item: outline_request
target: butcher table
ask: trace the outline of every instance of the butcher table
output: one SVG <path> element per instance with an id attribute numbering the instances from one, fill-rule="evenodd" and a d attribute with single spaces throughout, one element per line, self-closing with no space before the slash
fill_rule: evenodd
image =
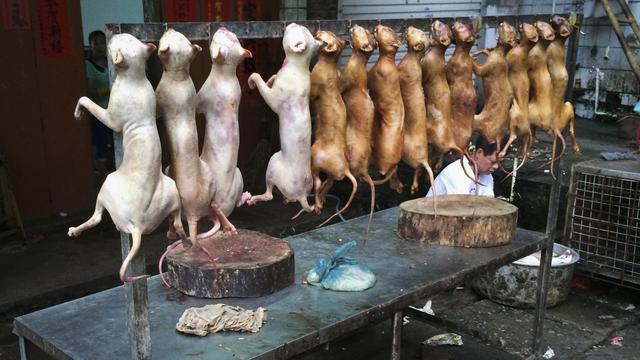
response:
<path id="1" fill-rule="evenodd" d="M 395 232 L 399 211 L 397 207 L 378 212 L 374 215 L 372 229 L 367 240 L 363 244 L 363 235 L 367 220 L 365 216 L 286 238 L 295 251 L 295 284 L 276 293 L 259 298 L 233 298 L 217 300 L 189 298 L 172 289 L 165 288 L 157 275 L 148 279 L 152 359 L 183 359 L 195 356 L 199 359 L 273 359 L 286 358 L 303 352 L 385 318 L 393 317 L 394 331 L 391 357 L 399 358 L 402 316 L 404 308 L 438 292 L 451 288 L 466 278 L 500 266 L 539 250 L 545 239 L 545 234 L 518 229 L 516 238 L 510 245 L 488 248 L 468 248 L 421 245 L 398 238 Z M 13 331 L 19 336 L 22 357 L 29 359 L 30 352 L 47 354 L 56 359 L 124 359 L 130 357 L 128 342 L 124 288 L 120 286 L 115 288 L 15 318 Z M 259 333 L 219 333 L 201 337 L 185 335 L 174 330 L 178 319 L 185 309 L 220 302 L 252 309 L 262 306 L 267 309 L 267 320 Z M 358 246 L 349 253 L 372 270 L 378 276 L 375 287 L 363 292 L 334 292 L 310 285 L 302 286 L 302 280 L 317 258 L 329 256 L 338 246 L 350 240 L 358 240 Z"/>

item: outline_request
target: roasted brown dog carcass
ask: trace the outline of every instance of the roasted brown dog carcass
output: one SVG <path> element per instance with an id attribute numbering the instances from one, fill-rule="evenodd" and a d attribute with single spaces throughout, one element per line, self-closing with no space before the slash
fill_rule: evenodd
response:
<path id="1" fill-rule="evenodd" d="M 565 51 L 564 51 L 566 39 L 572 34 L 573 27 L 566 19 L 560 16 L 554 16 L 551 23 L 556 33 L 556 37 L 549 45 L 546 52 L 547 58 L 547 65 L 551 79 L 552 88 L 551 95 L 551 105 L 554 113 L 551 123 L 551 127 L 554 134 L 554 138 L 560 138 L 562 145 L 562 153 L 558 156 L 562 156 L 566 147 L 565 140 L 562 133 L 566 126 L 569 125 L 569 133 L 573 146 L 573 152 L 577 154 L 581 152 L 576 140 L 574 130 L 574 112 L 573 105 L 569 102 L 564 102 L 564 97 L 568 82 L 568 73 L 566 68 L 564 59 Z"/>
<path id="2" fill-rule="evenodd" d="M 347 112 L 346 140 L 349 166 L 353 175 L 363 179 L 369 184 L 371 191 L 371 206 L 367 231 L 369 231 L 375 203 L 375 189 L 374 182 L 371 178 L 368 171 L 371 153 L 371 145 L 374 117 L 374 106 L 368 92 L 367 83 L 367 61 L 376 47 L 375 39 L 369 31 L 355 24 L 350 30 L 352 54 L 344 67 L 339 79 L 340 88 Z"/>
<path id="3" fill-rule="evenodd" d="M 375 114 L 373 138 L 373 162 L 379 173 L 383 176 L 396 171 L 402 156 L 402 150 L 404 118 L 404 107 L 401 96 L 399 75 L 395 60 L 395 56 L 402 40 L 391 28 L 381 25 L 377 25 L 374 31 L 374 35 L 380 52 L 378 60 L 368 72 L 368 86 L 370 95 L 374 105 Z M 391 181 L 391 187 L 401 194 L 403 186 L 396 176 L 396 181 Z"/>
<path id="4" fill-rule="evenodd" d="M 414 174 L 411 189 L 413 195 L 418 189 L 418 179 L 423 169 L 427 171 L 431 185 L 434 181 L 433 172 L 428 162 L 428 147 L 426 107 L 422 82 L 422 70 L 420 64 L 420 59 L 426 50 L 429 43 L 427 35 L 421 30 L 411 26 L 406 29 L 405 37 L 407 42 L 407 53 L 398 65 L 402 98 L 405 111 L 405 121 L 402 160 L 414 169 Z"/>
<path id="5" fill-rule="evenodd" d="M 529 52 L 538 40 L 538 34 L 536 29 L 533 25 L 524 22 L 520 26 L 520 43 L 510 50 L 507 54 L 507 61 L 509 69 L 509 79 L 514 95 L 514 102 L 510 111 L 509 124 L 510 137 L 499 155 L 500 160 L 505 157 L 509 147 L 517 138 L 521 138 L 519 149 L 524 158 L 520 166 L 523 164 L 527 156 L 532 138 L 528 115 L 530 85 L 527 67 L 527 60 Z"/>
<path id="6" fill-rule="evenodd" d="M 347 151 L 346 142 L 346 110 L 339 86 L 339 78 L 337 62 L 346 43 L 330 31 L 318 31 L 315 36 L 316 40 L 321 41 L 326 44 L 321 50 L 317 61 L 311 73 L 310 103 L 312 113 L 315 117 L 315 141 L 311 148 L 311 170 L 313 178 L 315 195 L 315 212 L 319 214 L 322 210 L 326 194 L 336 180 L 340 180 L 346 176 L 352 182 L 353 188 L 352 192 L 344 207 L 326 221 L 343 212 L 351 203 L 357 190 L 357 181 L 350 171 L 346 155 Z M 323 182 L 320 177 L 321 171 L 328 176 Z"/>
<path id="7" fill-rule="evenodd" d="M 457 146 L 461 149 L 466 150 L 473 129 L 473 121 L 476 109 L 477 101 L 477 94 L 472 80 L 473 66 L 473 61 L 469 54 L 471 48 L 476 40 L 476 36 L 470 23 L 455 22 L 452 27 L 453 36 L 456 47 L 454 53 L 449 60 L 445 68 L 447 80 L 451 94 L 451 122 L 453 138 Z"/>
<path id="8" fill-rule="evenodd" d="M 460 155 L 462 161 L 464 157 L 463 150 L 457 146 L 454 140 L 451 117 L 451 95 L 446 76 L 444 55 L 447 48 L 451 43 L 452 34 L 450 28 L 445 24 L 437 20 L 432 23 L 431 45 L 420 61 L 422 72 L 422 84 L 426 103 L 427 123 L 427 132 L 429 143 L 437 153 L 438 163 L 435 168 L 442 166 L 442 156 L 451 151 Z"/>
<path id="9" fill-rule="evenodd" d="M 530 94 L 528 110 L 528 115 L 530 124 L 533 128 L 540 129 L 552 135 L 554 139 L 552 149 L 552 163 L 554 158 L 556 143 L 556 137 L 553 131 L 552 125 L 553 113 L 552 87 L 551 77 L 547 65 L 547 58 L 546 51 L 548 46 L 555 38 L 555 32 L 549 23 L 538 21 L 534 24 L 538 32 L 539 40 L 535 46 L 530 51 L 527 60 L 529 80 L 530 80 Z M 555 176 L 552 171 L 552 176 Z"/>
<path id="10" fill-rule="evenodd" d="M 474 72 L 482 78 L 485 98 L 484 105 L 481 112 L 474 117 L 474 130 L 478 130 L 482 134 L 491 142 L 496 142 L 499 150 L 502 137 L 509 132 L 509 111 L 513 102 L 513 92 L 508 77 L 508 64 L 505 56 L 508 50 L 516 44 L 516 32 L 515 28 L 506 22 L 501 22 L 498 27 L 498 33 L 499 35 L 497 47 L 489 51 L 485 50 L 479 51 L 488 54 L 486 61 L 481 65 L 474 61 Z"/>

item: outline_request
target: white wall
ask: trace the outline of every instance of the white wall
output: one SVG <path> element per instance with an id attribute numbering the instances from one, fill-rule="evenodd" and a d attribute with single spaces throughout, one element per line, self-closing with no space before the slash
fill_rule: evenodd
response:
<path id="1" fill-rule="evenodd" d="M 144 22 L 142 0 L 111 0 L 107 1 L 101 0 L 80 0 L 84 43 L 88 47 L 88 36 L 92 31 L 97 30 L 105 31 L 105 24 L 110 23 L 140 23 Z"/>

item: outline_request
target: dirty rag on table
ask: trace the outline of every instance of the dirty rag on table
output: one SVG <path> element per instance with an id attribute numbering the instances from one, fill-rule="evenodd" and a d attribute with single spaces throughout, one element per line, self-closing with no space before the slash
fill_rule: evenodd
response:
<path id="1" fill-rule="evenodd" d="M 240 307 L 223 304 L 213 304 L 198 308 L 192 307 L 185 310 L 176 325 L 176 329 L 181 332 L 201 336 L 205 336 L 209 333 L 215 333 L 221 331 L 235 331 L 258 332 L 266 318 L 266 310 L 260 306 L 255 310 L 246 310 Z"/>

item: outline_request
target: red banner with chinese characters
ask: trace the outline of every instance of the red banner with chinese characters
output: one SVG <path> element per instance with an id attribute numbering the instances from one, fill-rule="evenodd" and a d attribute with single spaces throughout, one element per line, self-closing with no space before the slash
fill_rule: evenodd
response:
<path id="1" fill-rule="evenodd" d="M 231 20 L 231 11 L 232 7 L 231 0 L 204 0 L 204 21 L 227 21 Z"/>
<path id="2" fill-rule="evenodd" d="M 29 9 L 29 0 L 1 0 L 1 7 L 3 23 L 6 30 L 26 30 L 31 28 L 31 23 Z"/>
<path id="3" fill-rule="evenodd" d="M 72 53 L 68 13 L 67 0 L 37 0 L 37 4 L 36 2 L 40 31 L 41 49 L 43 57 L 70 57 Z"/>
<path id="4" fill-rule="evenodd" d="M 170 22 L 192 22 L 197 21 L 196 0 L 166 0 L 164 9 L 165 11 L 165 21 Z"/>

